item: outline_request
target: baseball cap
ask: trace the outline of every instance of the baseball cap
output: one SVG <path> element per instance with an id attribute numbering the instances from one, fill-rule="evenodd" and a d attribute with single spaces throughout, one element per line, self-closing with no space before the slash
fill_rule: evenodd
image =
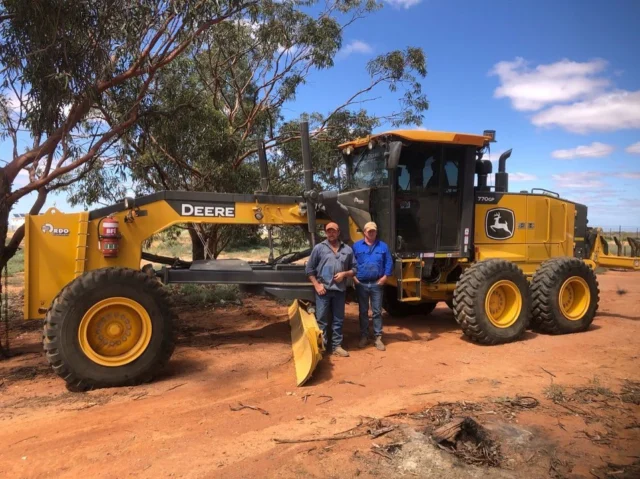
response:
<path id="1" fill-rule="evenodd" d="M 334 222 L 329 222 L 325 227 L 325 231 L 331 229 L 335 229 L 333 230 L 339 231 L 339 229 L 338 225 Z"/>
<path id="2" fill-rule="evenodd" d="M 367 222 L 364 227 L 364 232 L 368 231 L 368 230 L 372 229 L 377 231 L 377 226 L 375 222 Z"/>

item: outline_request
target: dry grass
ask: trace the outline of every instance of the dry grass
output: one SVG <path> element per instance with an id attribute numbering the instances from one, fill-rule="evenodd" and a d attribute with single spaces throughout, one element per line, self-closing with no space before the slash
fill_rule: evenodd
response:
<path id="1" fill-rule="evenodd" d="M 556 384 L 552 384 L 544 389 L 544 394 L 546 398 L 551 400 L 555 403 L 562 402 L 566 402 L 567 400 L 566 391 L 566 387 Z"/>

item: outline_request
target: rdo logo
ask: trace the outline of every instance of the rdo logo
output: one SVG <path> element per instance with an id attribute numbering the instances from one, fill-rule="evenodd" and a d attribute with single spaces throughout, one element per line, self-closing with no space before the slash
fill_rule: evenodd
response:
<path id="1" fill-rule="evenodd" d="M 47 223 L 43 225 L 41 229 L 44 234 L 49 233 L 55 236 L 67 236 L 70 234 L 70 230 L 65 228 L 57 228 L 52 225 Z"/>

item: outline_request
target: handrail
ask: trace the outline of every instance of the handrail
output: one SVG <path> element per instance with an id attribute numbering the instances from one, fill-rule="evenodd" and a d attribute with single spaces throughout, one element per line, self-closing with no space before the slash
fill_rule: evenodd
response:
<path id="1" fill-rule="evenodd" d="M 545 200 L 547 204 L 547 234 L 546 238 L 545 243 L 548 243 L 550 241 L 551 233 L 551 204 L 550 199 L 546 198 L 545 199 Z"/>

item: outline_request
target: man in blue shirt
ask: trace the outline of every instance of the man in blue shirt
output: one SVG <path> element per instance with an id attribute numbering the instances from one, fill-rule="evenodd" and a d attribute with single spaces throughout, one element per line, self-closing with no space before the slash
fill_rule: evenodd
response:
<path id="1" fill-rule="evenodd" d="M 342 346 L 343 335 L 342 331 L 345 312 L 346 278 L 353 277 L 357 271 L 353 251 L 350 246 L 339 240 L 340 229 L 336 223 L 331 222 L 326 225 L 325 230 L 327 239 L 314 247 L 304 270 L 315 288 L 316 310 L 316 317 L 318 325 L 323 333 L 323 339 L 326 349 L 329 335 L 328 324 L 328 315 L 330 311 L 333 316 L 332 327 L 332 344 L 333 354 L 347 358 L 349 354 Z"/>
<path id="2" fill-rule="evenodd" d="M 371 303 L 375 345 L 378 350 L 384 351 L 385 347 L 382 341 L 382 319 L 381 315 L 383 290 L 387 277 L 392 275 L 393 269 L 393 261 L 387 244 L 377 238 L 377 225 L 373 222 L 368 222 L 364 228 L 364 239 L 360 240 L 354 244 L 353 249 L 357 266 L 357 273 L 354 279 L 359 305 L 360 340 L 359 347 L 364 348 L 368 343 L 368 328 L 369 324 L 368 315 L 369 303 Z"/>

